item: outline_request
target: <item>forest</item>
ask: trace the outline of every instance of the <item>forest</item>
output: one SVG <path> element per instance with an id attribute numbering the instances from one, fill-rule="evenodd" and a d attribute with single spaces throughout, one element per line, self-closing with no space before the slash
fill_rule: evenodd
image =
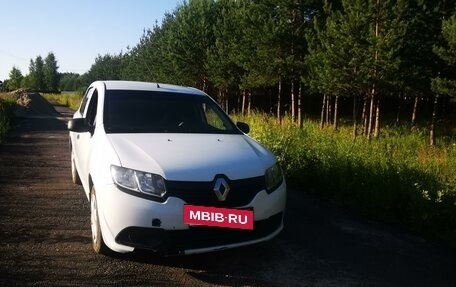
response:
<path id="1" fill-rule="evenodd" d="M 136 45 L 116 54 L 99 55 L 88 72 L 82 75 L 68 73 L 60 74 L 60 90 L 82 90 L 94 80 L 134 80 L 171 83 L 197 87 L 213 96 L 226 111 L 244 114 L 256 110 L 274 114 L 280 124 L 284 115 L 290 116 L 293 122 L 302 127 L 304 117 L 319 117 L 322 126 L 331 125 L 337 130 L 341 117 L 353 125 L 353 136 L 379 137 L 382 118 L 387 122 L 408 122 L 412 128 L 420 118 L 429 128 L 429 143 L 435 145 L 435 125 L 441 121 L 450 131 L 450 137 L 454 121 L 456 86 L 456 27 L 455 2 L 445 0 L 245 0 L 192 0 L 181 4 L 161 22 L 146 30 Z M 23 87 L 52 90 L 56 87 L 45 87 L 30 76 L 21 82 Z M 31 60 L 29 75 L 33 75 L 44 62 L 39 55 L 35 61 Z M 17 72 L 14 67 L 9 80 L 15 82 Z"/>

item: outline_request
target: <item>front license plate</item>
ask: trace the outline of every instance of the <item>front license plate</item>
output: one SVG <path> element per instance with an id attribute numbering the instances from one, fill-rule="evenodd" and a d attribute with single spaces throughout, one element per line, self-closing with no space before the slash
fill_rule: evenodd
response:
<path id="1" fill-rule="evenodd" d="M 229 228 L 235 228 L 242 229 L 253 230 L 254 216 L 253 210 L 223 208 L 209 207 L 189 205 L 184 205 L 184 223 L 191 225 L 199 225 L 220 227 Z"/>

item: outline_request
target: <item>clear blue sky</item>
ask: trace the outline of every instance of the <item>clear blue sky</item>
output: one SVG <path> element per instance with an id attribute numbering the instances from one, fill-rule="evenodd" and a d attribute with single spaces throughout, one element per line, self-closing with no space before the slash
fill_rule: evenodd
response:
<path id="1" fill-rule="evenodd" d="M 151 28 L 157 20 L 159 25 L 166 12 L 172 13 L 177 6 L 181 4 L 183 0 L 36 0 L 0 0 L 0 80 L 7 79 L 10 71 L 13 66 L 19 67 L 23 75 L 28 74 L 30 59 L 34 59 L 40 54 L 44 59 L 49 52 L 53 52 L 58 60 L 59 72 L 73 72 L 81 74 L 88 71 L 98 54 L 117 53 L 126 50 L 127 46 L 133 47 L 138 43 L 144 29 Z"/>

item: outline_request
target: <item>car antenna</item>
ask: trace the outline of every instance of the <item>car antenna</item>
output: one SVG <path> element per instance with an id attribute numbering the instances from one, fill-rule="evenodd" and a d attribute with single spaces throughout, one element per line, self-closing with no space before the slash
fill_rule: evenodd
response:
<path id="1" fill-rule="evenodd" d="M 160 88 L 160 86 L 158 82 L 157 84 L 157 88 Z"/>

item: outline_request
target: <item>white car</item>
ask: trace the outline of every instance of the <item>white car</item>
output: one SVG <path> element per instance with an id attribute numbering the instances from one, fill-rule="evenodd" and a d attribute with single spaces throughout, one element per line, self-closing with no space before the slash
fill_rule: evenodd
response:
<path id="1" fill-rule="evenodd" d="M 201 253 L 253 244 L 271 239 L 282 230 L 286 196 L 286 184 L 275 156 L 257 142 L 244 134 L 249 132 L 249 126 L 243 122 L 235 124 L 208 95 L 197 89 L 165 84 L 119 81 L 98 81 L 91 84 L 73 118 L 69 121 L 72 179 L 74 183 L 81 183 L 91 206 L 91 224 L 93 248 L 97 253 L 130 252 L 136 248 L 153 250 L 168 255 Z"/>

